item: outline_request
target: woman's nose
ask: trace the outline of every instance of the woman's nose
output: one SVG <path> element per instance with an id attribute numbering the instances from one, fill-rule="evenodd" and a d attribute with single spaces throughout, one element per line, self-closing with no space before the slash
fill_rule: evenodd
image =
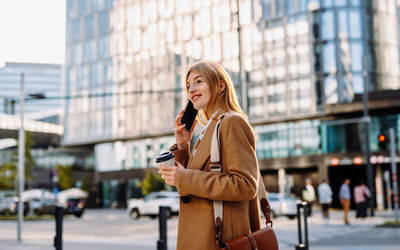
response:
<path id="1" fill-rule="evenodd" d="M 194 92 L 195 90 L 195 85 L 194 87 L 192 83 L 189 87 L 189 92 Z"/>

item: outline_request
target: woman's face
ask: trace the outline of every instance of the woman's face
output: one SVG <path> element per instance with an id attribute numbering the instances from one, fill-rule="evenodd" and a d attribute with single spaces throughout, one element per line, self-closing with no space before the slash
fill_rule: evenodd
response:
<path id="1" fill-rule="evenodd" d="M 189 75 L 187 82 L 188 96 L 189 100 L 192 101 L 193 104 L 196 110 L 200 110 L 207 111 L 207 107 L 211 99 L 211 90 L 209 86 L 204 80 L 202 76 L 196 72 L 191 72 Z"/>

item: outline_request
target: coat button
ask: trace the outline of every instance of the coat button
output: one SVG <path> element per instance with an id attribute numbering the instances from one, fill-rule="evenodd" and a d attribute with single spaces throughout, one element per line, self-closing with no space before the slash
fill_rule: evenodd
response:
<path id="1" fill-rule="evenodd" d="M 182 196 L 181 199 L 182 202 L 186 204 L 190 202 L 191 199 L 190 196 Z"/>

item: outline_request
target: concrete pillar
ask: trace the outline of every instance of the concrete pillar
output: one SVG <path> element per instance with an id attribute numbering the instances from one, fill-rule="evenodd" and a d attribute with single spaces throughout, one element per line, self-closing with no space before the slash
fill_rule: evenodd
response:
<path id="1" fill-rule="evenodd" d="M 320 180 L 319 181 L 323 179 L 324 178 L 328 178 L 328 165 L 325 164 L 321 162 L 320 164 L 319 162 L 318 168 L 318 172 Z"/>
<path id="2" fill-rule="evenodd" d="M 375 184 L 376 194 L 377 210 L 383 210 L 384 208 L 384 202 L 383 185 L 383 181 L 382 166 L 377 164 L 376 169 Z"/>
<path id="3" fill-rule="evenodd" d="M 278 171 L 278 181 L 279 189 L 279 193 L 284 194 L 285 192 L 285 170 L 284 168 L 280 168 Z"/>

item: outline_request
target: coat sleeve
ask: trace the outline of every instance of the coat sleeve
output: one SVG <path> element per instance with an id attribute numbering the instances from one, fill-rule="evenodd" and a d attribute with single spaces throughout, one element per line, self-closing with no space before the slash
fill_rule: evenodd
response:
<path id="1" fill-rule="evenodd" d="M 175 144 L 169 148 L 170 152 L 174 154 L 175 160 L 175 161 L 180 163 L 180 164 L 186 168 L 189 160 L 190 154 L 190 147 L 189 142 L 184 148 L 180 149 L 178 149 L 177 144 Z"/>
<path id="2" fill-rule="evenodd" d="M 254 199 L 256 197 L 259 171 L 257 161 L 255 150 L 255 140 L 253 132 L 247 121 L 241 115 L 233 115 L 223 118 L 221 123 L 220 134 L 220 151 L 223 173 L 210 172 L 206 171 L 186 169 L 178 185 L 178 190 L 181 195 L 192 195 L 213 200 L 238 201 Z"/>

